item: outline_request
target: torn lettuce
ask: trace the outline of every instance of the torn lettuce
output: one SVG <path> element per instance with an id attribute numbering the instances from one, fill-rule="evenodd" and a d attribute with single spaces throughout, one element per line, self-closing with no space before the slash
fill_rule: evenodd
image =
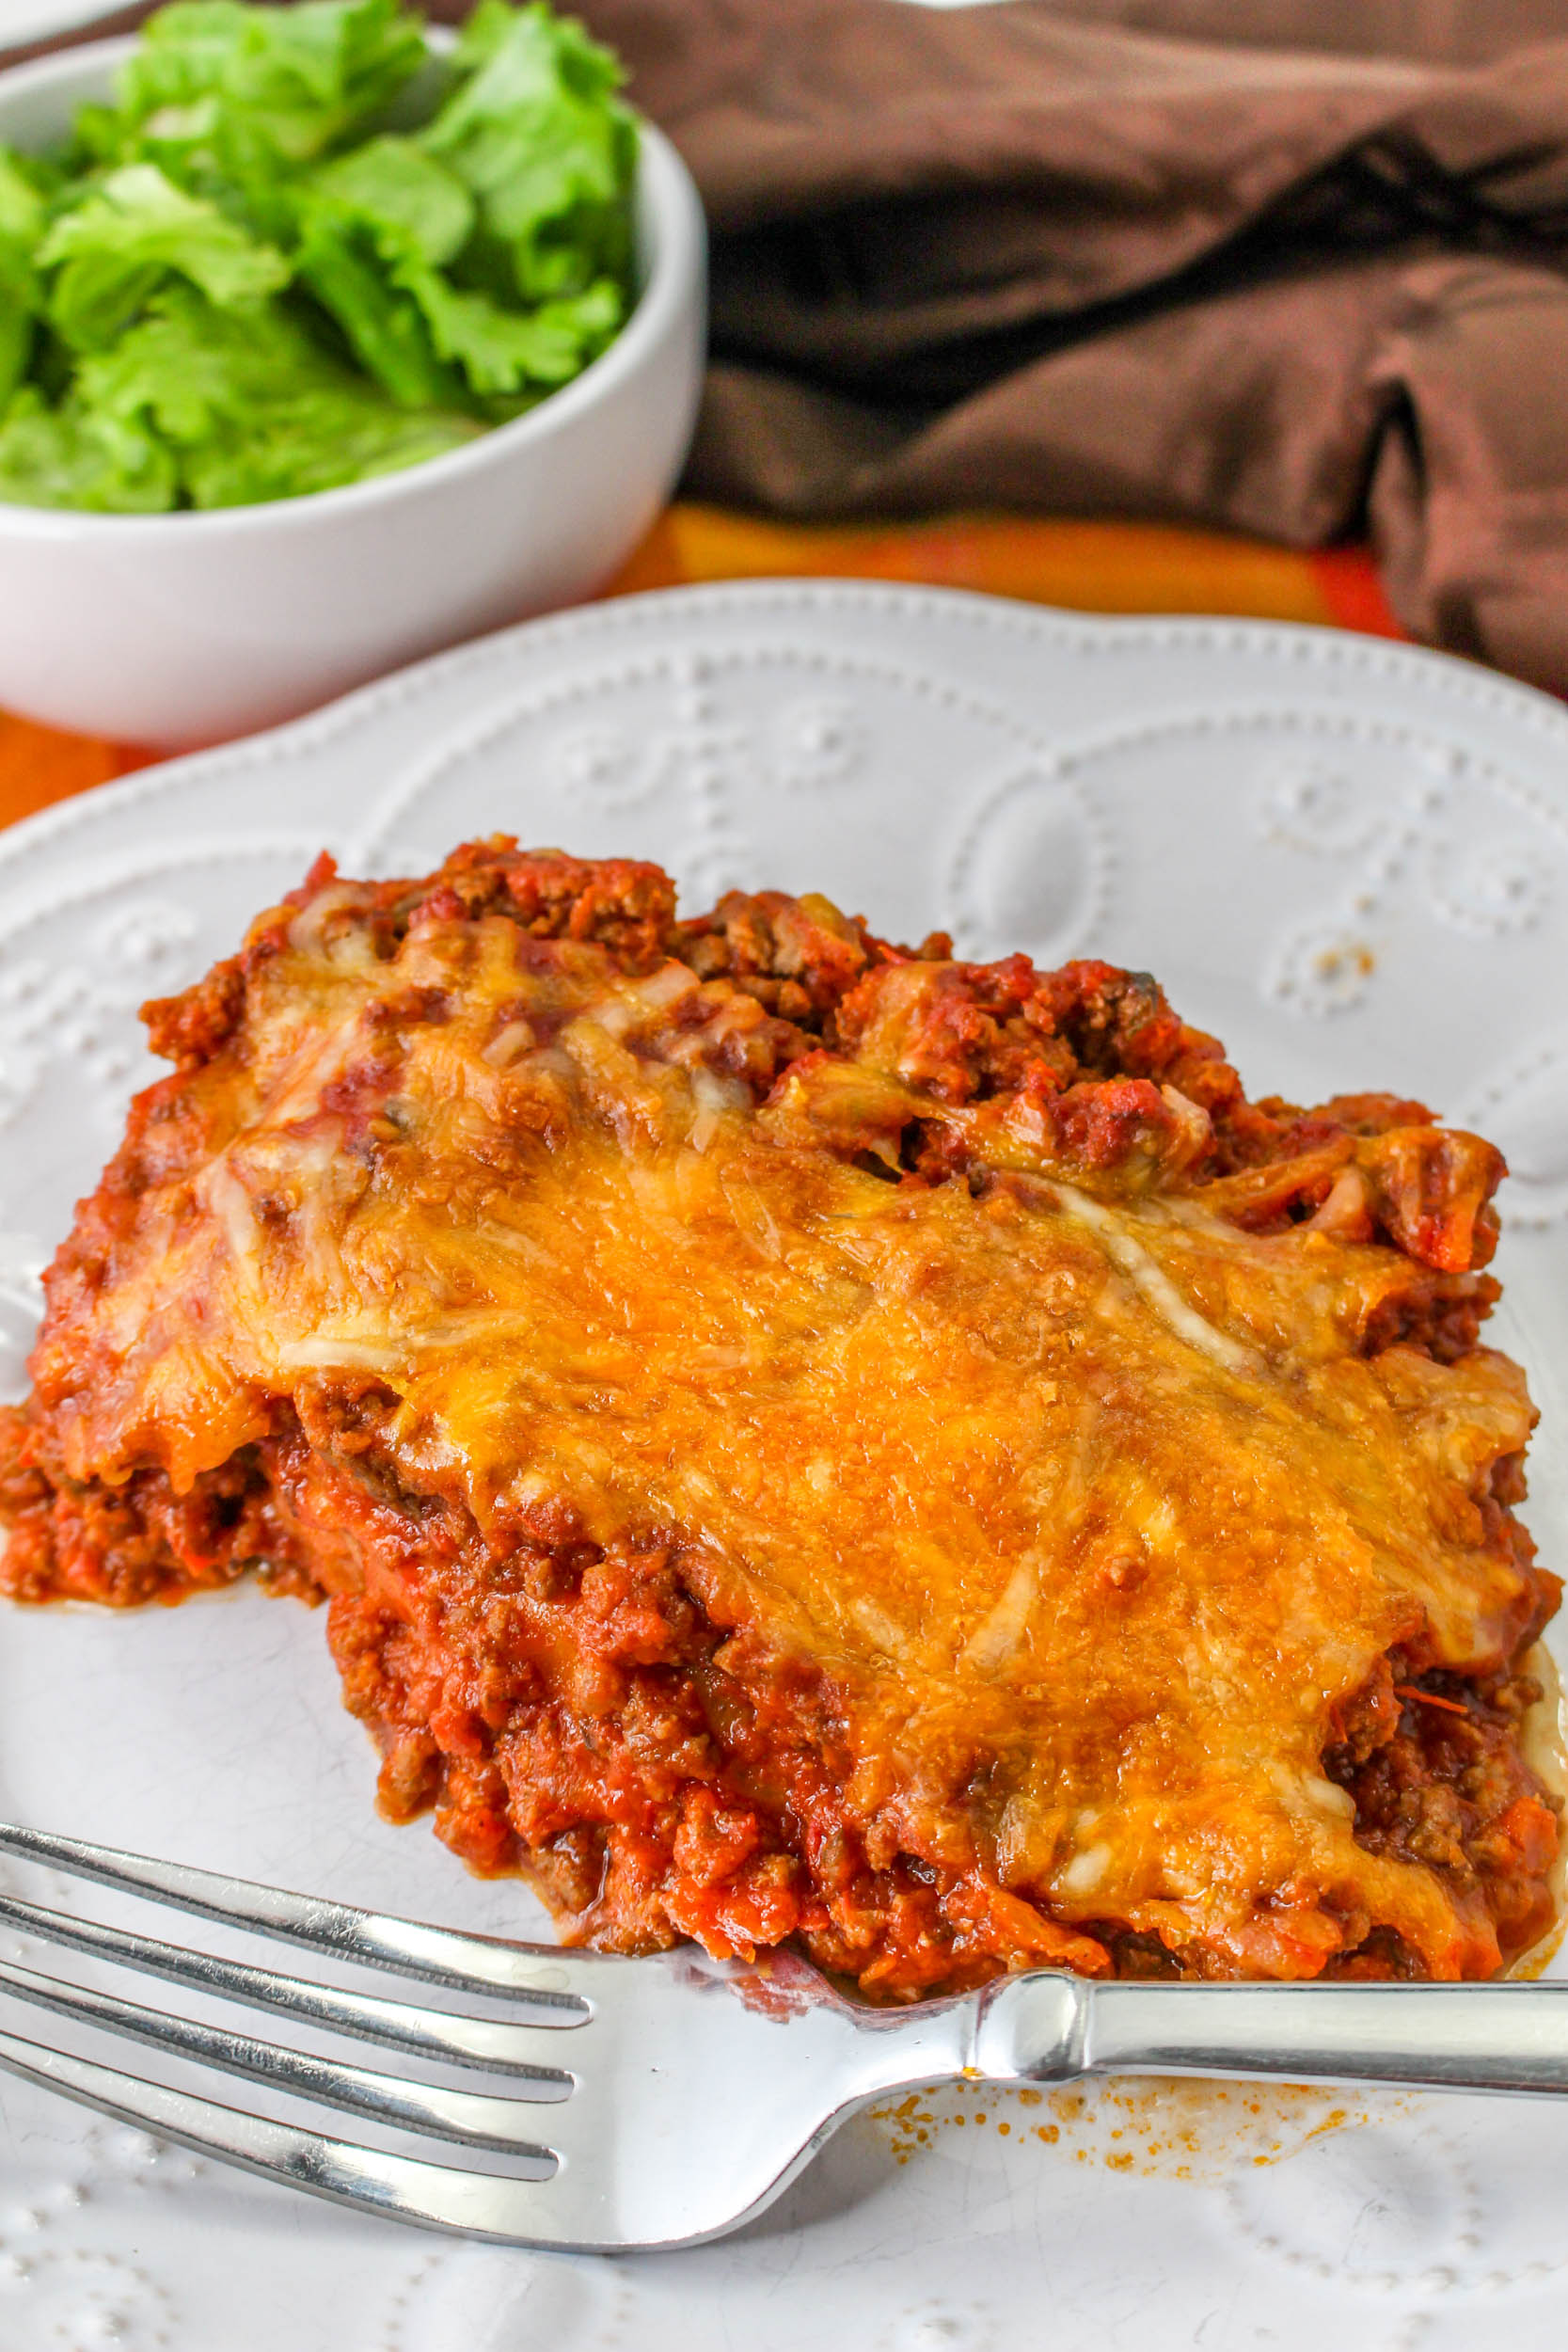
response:
<path id="1" fill-rule="evenodd" d="M 241 313 L 221 311 L 189 287 L 170 287 L 156 307 L 109 350 L 84 360 L 71 394 L 53 411 L 24 391 L 0 430 L 0 494 L 22 503 L 84 505 L 105 511 L 158 511 L 179 503 L 208 509 L 301 495 L 397 470 L 461 445 L 483 429 L 469 417 L 435 411 L 410 416 L 321 350 L 296 320 L 276 302 Z"/>
<path id="2" fill-rule="evenodd" d="M 430 69 L 420 21 L 391 0 L 309 0 L 282 9 L 227 0 L 178 0 L 149 20 L 111 104 L 83 108 L 67 150 L 45 160 L 0 152 L 0 501 L 129 513 L 254 502 L 337 486 L 439 455 L 570 381 L 613 340 L 631 308 L 636 134 L 611 55 L 545 6 L 483 0 L 443 66 Z M 428 103 L 414 105 L 409 86 L 428 68 Z"/>
<path id="3" fill-rule="evenodd" d="M 426 56 L 420 23 L 391 0 L 306 0 L 293 7 L 253 7 L 237 0 L 176 0 L 149 20 L 111 107 L 87 109 L 77 129 L 84 146 L 102 160 L 127 160 L 155 149 L 172 165 L 183 151 L 199 174 L 265 167 L 278 172 L 326 154 L 376 119 L 420 70 Z"/>
<path id="4" fill-rule="evenodd" d="M 62 341 L 80 353 L 105 350 L 146 311 L 150 302 L 172 276 L 189 280 L 219 310 L 245 310 L 285 286 L 293 272 L 280 252 L 251 238 L 210 202 L 184 195 L 153 165 L 122 166 L 56 220 L 35 252 L 38 268 L 47 280 L 46 315 Z"/>
<path id="5" fill-rule="evenodd" d="M 8 401 L 26 373 L 32 357 L 40 284 L 34 257 L 43 233 L 46 216 L 43 199 L 19 161 L 0 148 L 0 405 Z"/>
<path id="6" fill-rule="evenodd" d="M 636 124 L 615 94 L 622 75 L 614 58 L 572 21 L 557 18 L 542 4 L 514 9 L 503 0 L 482 0 L 458 39 L 454 61 L 460 83 L 423 135 L 424 144 L 465 182 L 480 204 L 480 230 L 472 261 L 495 295 L 529 302 L 583 293 L 597 279 L 626 282 L 631 265 L 631 215 L 628 198 L 636 163 Z"/>
<path id="7" fill-rule="evenodd" d="M 94 413 L 72 396 L 52 408 L 35 388 L 25 386 L 12 397 L 0 428 L 0 500 L 15 504 L 67 507 L 94 512 L 146 513 L 166 511 L 176 503 L 177 481 L 172 454 L 153 437 Z"/>
<path id="8" fill-rule="evenodd" d="M 615 95 L 621 75 L 614 59 L 579 28 L 538 3 L 516 10 L 504 0 L 483 0 L 455 45 L 451 90 L 424 130 L 380 139 L 308 175 L 298 187 L 302 277 L 389 396 L 408 405 L 441 396 L 455 373 L 468 395 L 480 402 L 534 399 L 580 373 L 625 323 L 631 273 L 631 193 L 637 156 L 634 120 Z"/>

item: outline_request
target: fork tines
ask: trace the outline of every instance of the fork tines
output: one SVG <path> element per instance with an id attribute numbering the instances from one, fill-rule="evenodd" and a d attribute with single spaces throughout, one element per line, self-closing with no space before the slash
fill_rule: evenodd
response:
<path id="1" fill-rule="evenodd" d="M 117 2117 L 261 2173 L 399 2218 L 519 2242 L 585 2244 L 582 2187 L 563 2205 L 553 2183 L 580 2150 L 579 2074 L 565 2061 L 621 1963 L 453 1931 L 0 1823 L 0 1851 L 234 1929 L 423 1983 L 504 1999 L 508 2016 L 479 2015 L 308 1979 L 0 1895 L 0 1918 L 26 1936 L 217 1999 L 288 2016 L 312 2031 L 353 2037 L 423 2061 L 505 2078 L 505 2091 L 444 2086 L 279 2044 L 47 1975 L 15 1962 L 0 1962 L 0 1988 L 35 2006 L 265 2087 L 403 2131 L 511 2160 L 504 2174 L 348 2142 L 0 2032 L 0 2065 Z"/>

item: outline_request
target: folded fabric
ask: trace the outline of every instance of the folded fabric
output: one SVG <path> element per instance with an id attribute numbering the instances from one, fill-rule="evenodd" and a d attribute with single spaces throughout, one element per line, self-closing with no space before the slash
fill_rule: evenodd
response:
<path id="1" fill-rule="evenodd" d="M 1053 0 L 1057 15 L 1201 40 L 1369 55 L 1406 55 L 1433 61 L 1481 62 L 1564 29 L 1563 0 Z"/>
<path id="2" fill-rule="evenodd" d="M 1392 607 L 1411 632 L 1568 691 L 1568 42 L 1557 0 L 1033 0 L 938 13 L 894 0 L 578 0 L 578 12 L 629 61 L 635 99 L 673 135 L 700 180 L 714 232 L 714 363 L 687 487 L 699 496 L 798 517 L 909 514 L 979 506 L 1200 522 L 1308 548 L 1370 528 Z M 1249 21 L 1252 40 L 1205 41 L 1230 15 Z M 1280 45 L 1341 36 L 1362 54 Z"/>

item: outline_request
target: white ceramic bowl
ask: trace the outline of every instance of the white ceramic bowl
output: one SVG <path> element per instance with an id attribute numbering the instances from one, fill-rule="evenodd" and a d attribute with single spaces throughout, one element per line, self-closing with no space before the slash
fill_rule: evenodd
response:
<path id="1" fill-rule="evenodd" d="M 207 513 L 109 516 L 0 504 L 0 705 L 70 729 L 169 749 L 206 743 L 289 718 L 415 657 L 594 592 L 632 550 L 673 487 L 688 449 L 700 393 L 705 330 L 705 240 L 700 201 L 684 164 L 659 132 L 644 122 L 637 197 L 641 297 L 626 327 L 597 362 L 534 410 L 460 449 L 398 474 L 296 500 Z M 103 98 L 132 41 L 100 42 L 0 75 L 0 142 L 35 151 L 61 138 L 82 103 Z"/>

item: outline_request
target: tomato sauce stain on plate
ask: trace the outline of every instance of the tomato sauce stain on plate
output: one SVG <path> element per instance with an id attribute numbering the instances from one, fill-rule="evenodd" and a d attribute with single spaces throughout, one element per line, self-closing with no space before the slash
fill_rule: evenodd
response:
<path id="1" fill-rule="evenodd" d="M 1045 2150 L 1053 2156 L 1115 2172 L 1212 2185 L 1241 2168 L 1283 2162 L 1320 2137 L 1390 2116 L 1409 2104 L 1402 2093 L 1348 2092 L 1341 2088 L 1154 2077 L 1115 2077 L 1072 2088 L 1001 2090 L 978 2083 L 949 2084 L 913 2092 L 870 2111 L 888 2137 L 895 2162 L 904 2164 L 975 2132 L 994 2134 L 1027 2159 Z"/>

